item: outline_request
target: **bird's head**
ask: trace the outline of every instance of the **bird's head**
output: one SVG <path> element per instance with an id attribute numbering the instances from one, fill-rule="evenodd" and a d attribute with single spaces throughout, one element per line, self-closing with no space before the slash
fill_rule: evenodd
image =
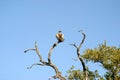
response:
<path id="1" fill-rule="evenodd" d="M 62 33 L 62 31 L 58 31 L 58 33 Z"/>

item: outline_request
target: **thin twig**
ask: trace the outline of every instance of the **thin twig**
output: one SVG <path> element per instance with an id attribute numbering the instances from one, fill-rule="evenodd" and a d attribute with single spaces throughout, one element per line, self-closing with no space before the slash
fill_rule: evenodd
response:
<path id="1" fill-rule="evenodd" d="M 35 50 L 40 60 L 40 62 L 44 62 L 42 59 L 42 55 L 41 57 L 40 52 L 38 49 L 37 42 L 35 42 Z"/>
<path id="2" fill-rule="evenodd" d="M 83 37 L 83 38 L 79 46 L 79 50 L 80 49 L 85 40 L 86 36 L 83 32 L 84 31 L 78 31 L 82 33 Z"/>
<path id="3" fill-rule="evenodd" d="M 71 44 L 69 45 L 76 47 L 74 48 L 78 48 L 76 44 L 74 43 L 75 44 Z"/>
<path id="4" fill-rule="evenodd" d="M 27 69 L 31 69 L 33 66 L 38 65 L 39 65 L 43 66 L 44 65 L 39 63 L 35 63 L 33 64 L 29 67 L 27 67 Z"/>
<path id="5" fill-rule="evenodd" d="M 26 50 L 25 49 L 24 53 L 28 53 L 27 52 L 32 50 L 35 51 L 35 49 L 33 48 L 31 48 Z"/>

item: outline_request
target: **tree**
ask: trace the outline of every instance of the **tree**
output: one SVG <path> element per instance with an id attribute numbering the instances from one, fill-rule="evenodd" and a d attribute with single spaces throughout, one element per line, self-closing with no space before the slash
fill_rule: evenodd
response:
<path id="1" fill-rule="evenodd" d="M 82 72 L 81 70 L 74 70 L 74 67 L 71 67 L 69 71 L 68 69 L 68 74 L 67 79 L 70 80 L 93 80 L 97 79 L 102 80 L 120 80 L 120 48 L 118 48 L 114 46 L 107 46 L 105 41 L 104 43 L 99 45 L 97 48 L 91 49 L 87 49 L 85 50 L 83 55 L 82 56 L 80 52 L 80 48 L 81 48 L 83 43 L 84 43 L 86 36 L 82 31 L 78 31 L 82 33 L 83 37 L 83 38 L 78 46 L 75 44 L 69 44 L 72 46 L 76 48 L 77 58 L 78 56 L 79 61 L 80 61 L 83 68 Z M 31 66 L 27 68 L 30 69 L 34 66 L 37 65 L 44 66 L 48 66 L 53 68 L 56 74 L 57 75 L 51 77 L 55 79 L 57 78 L 61 80 L 66 80 L 66 78 L 62 76 L 62 75 L 58 68 L 55 64 L 52 63 L 51 59 L 51 55 L 54 48 L 58 46 L 58 44 L 64 41 L 64 36 L 61 31 L 58 31 L 57 35 L 56 33 L 57 42 L 54 43 L 50 49 L 48 55 L 48 60 L 46 61 L 43 60 L 39 50 L 38 49 L 37 43 L 35 41 L 35 47 L 33 48 L 28 49 L 24 51 L 25 53 L 32 50 L 36 52 L 40 60 L 39 59 L 39 63 L 35 63 L 31 65 Z M 104 69 L 108 70 L 104 76 L 104 78 L 99 75 L 96 69 L 96 71 L 90 71 L 89 68 L 86 67 L 84 60 L 87 62 L 90 61 L 94 63 L 98 62 L 102 64 L 103 68 L 106 68 Z"/>
<path id="2" fill-rule="evenodd" d="M 105 74 L 105 78 L 108 80 L 120 80 L 120 48 L 118 48 L 114 46 L 107 46 L 105 41 L 104 43 L 99 45 L 97 48 L 91 49 L 86 49 L 83 56 L 86 61 L 91 61 L 95 63 L 97 62 L 102 64 L 102 67 L 106 69 L 107 70 L 109 71 Z"/>
<path id="3" fill-rule="evenodd" d="M 51 77 L 55 79 L 59 78 L 58 79 L 62 80 L 66 80 L 62 75 L 58 68 L 55 64 L 52 63 L 51 59 L 51 55 L 54 48 L 57 47 L 58 44 L 64 41 L 64 36 L 61 32 L 61 31 L 55 35 L 57 35 L 57 42 L 54 43 L 50 49 L 48 55 L 48 61 L 45 61 L 43 60 L 39 50 L 38 49 L 37 43 L 35 41 L 35 47 L 33 48 L 28 49 L 24 51 L 25 53 L 32 50 L 36 52 L 40 60 L 39 59 L 40 62 L 39 63 L 35 63 L 33 64 L 29 67 L 27 68 L 30 69 L 34 66 L 37 65 L 43 66 L 47 66 L 52 67 L 55 71 L 56 75 Z M 49 79 L 50 80 L 52 78 Z"/>
<path id="4" fill-rule="evenodd" d="M 83 55 L 82 56 L 86 61 L 86 62 L 90 61 L 94 63 L 101 63 L 103 68 L 104 68 L 108 71 L 104 74 L 104 77 L 100 76 L 98 72 L 96 71 L 98 70 L 94 71 L 90 71 L 89 68 L 87 68 L 89 80 L 97 80 L 95 79 L 102 80 L 120 80 L 120 48 L 118 48 L 114 46 L 107 46 L 105 41 L 104 43 L 99 45 L 97 48 L 91 49 L 87 49 L 85 50 Z M 84 80 L 84 76 L 83 71 L 79 70 L 80 69 L 76 70 L 74 68 L 74 66 L 73 66 L 66 72 L 68 73 L 67 78 L 70 80 Z"/>
<path id="5" fill-rule="evenodd" d="M 29 67 L 27 68 L 30 69 L 34 66 L 37 65 L 44 66 L 48 66 L 52 67 L 55 71 L 56 75 L 52 77 L 52 78 L 56 79 L 57 78 L 61 80 L 66 80 L 65 77 L 63 77 L 61 73 L 58 69 L 56 65 L 52 63 L 51 59 L 51 55 L 54 48 L 60 43 L 64 41 L 64 34 L 63 36 L 62 31 L 58 31 L 57 35 L 56 33 L 57 42 L 54 43 L 50 49 L 49 53 L 48 54 L 48 61 L 45 61 L 43 60 L 39 50 L 38 49 L 37 43 L 35 41 L 35 47 L 33 48 L 28 49 L 24 51 L 25 53 L 32 50 L 36 52 L 40 60 L 40 62 L 39 63 L 35 63 L 33 64 Z M 86 36 L 82 31 L 78 31 L 82 33 L 83 37 L 83 38 L 79 46 L 78 46 L 75 44 L 69 44 L 73 46 L 77 49 L 77 55 L 83 67 L 83 71 L 85 79 L 86 80 L 88 80 L 88 75 L 87 70 L 85 64 L 85 62 L 84 62 L 82 57 L 80 53 L 80 49 L 82 45 L 83 44 L 86 37 Z"/>

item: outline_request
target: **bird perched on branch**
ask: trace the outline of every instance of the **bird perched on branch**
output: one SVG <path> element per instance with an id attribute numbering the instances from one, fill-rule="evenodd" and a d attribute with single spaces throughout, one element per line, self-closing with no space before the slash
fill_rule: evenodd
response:
<path id="1" fill-rule="evenodd" d="M 62 31 L 58 31 L 57 35 L 56 33 L 56 37 L 58 41 L 59 42 L 63 42 L 64 40 L 64 34 L 62 34 Z"/>

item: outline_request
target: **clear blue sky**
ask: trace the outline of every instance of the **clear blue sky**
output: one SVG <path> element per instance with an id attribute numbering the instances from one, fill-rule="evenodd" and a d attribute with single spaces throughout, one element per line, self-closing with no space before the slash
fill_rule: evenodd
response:
<path id="1" fill-rule="evenodd" d="M 59 45 L 59 46 L 55 48 L 53 52 L 52 59 L 53 63 L 57 65 L 64 75 L 66 75 L 66 71 L 73 65 L 75 65 L 77 70 L 78 69 L 82 69 L 81 65 L 79 61 L 76 62 L 71 59 L 77 58 L 76 53 L 76 49 L 68 44 L 73 43 L 79 44 L 79 42 L 82 38 L 82 35 L 79 33 L 77 31 L 82 29 L 85 33 L 87 37 L 83 46 L 81 49 L 81 52 L 88 48 L 92 48 L 97 47 L 97 45 L 101 43 L 105 40 L 107 41 L 107 45 L 115 46 L 119 46 L 120 44 L 120 37 L 119 39 L 120 33 L 120 0 L 0 0 L 0 55 L 0 80 L 46 80 L 55 74 L 53 69 L 49 67 L 35 66 L 31 69 L 30 70 L 26 69 L 30 65 L 39 61 L 39 59 L 35 52 L 32 51 L 26 54 L 22 52 L 28 48 L 33 48 L 34 46 L 34 42 L 37 41 L 42 57 L 43 56 L 44 60 L 47 60 L 47 55 L 49 50 L 52 45 L 56 40 L 55 35 L 56 34 L 58 30 L 62 30 L 65 35 L 65 42 L 60 44 Z M 92 66 L 91 64 L 87 64 L 88 67 L 92 70 L 98 69 L 98 66 Z M 102 68 L 99 68 L 100 75 L 104 72 Z"/>

